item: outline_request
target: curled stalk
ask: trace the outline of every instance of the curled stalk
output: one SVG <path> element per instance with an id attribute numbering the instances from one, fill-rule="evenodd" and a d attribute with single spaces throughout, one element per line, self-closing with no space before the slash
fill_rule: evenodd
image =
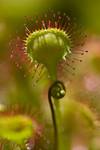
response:
<path id="1" fill-rule="evenodd" d="M 56 112 L 55 106 L 56 108 L 56 103 L 53 103 L 52 99 L 53 99 L 59 103 L 59 101 L 58 100 L 64 97 L 66 92 L 65 89 L 65 88 L 64 84 L 60 81 L 55 81 L 50 87 L 48 93 L 48 98 L 51 111 L 52 118 L 54 130 L 54 140 L 55 138 L 54 146 L 54 150 L 58 150 L 59 141 L 58 138 L 58 127 L 57 122 L 56 113 L 55 110 Z"/>

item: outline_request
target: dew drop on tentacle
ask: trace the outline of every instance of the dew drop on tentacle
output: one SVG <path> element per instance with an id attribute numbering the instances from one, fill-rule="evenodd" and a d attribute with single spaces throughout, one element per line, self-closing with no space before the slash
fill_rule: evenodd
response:
<path id="1" fill-rule="evenodd" d="M 30 57 L 31 57 L 39 63 L 44 65 L 47 69 L 49 73 L 50 74 L 52 79 L 55 80 L 57 72 L 56 74 L 57 65 L 60 59 L 63 59 L 64 56 L 69 54 L 70 52 L 70 40 L 68 36 L 64 32 L 59 30 L 60 29 L 51 28 L 47 28 L 49 29 L 37 31 L 32 33 L 26 40 L 26 44 L 27 46 L 26 50 Z M 66 45 L 67 43 L 67 47 Z"/>
<path id="2" fill-rule="evenodd" d="M 35 82 L 38 82 L 42 75 L 44 68 L 47 68 L 44 70 L 47 70 L 50 77 L 53 81 L 59 80 L 59 71 L 60 61 L 63 65 L 61 70 L 60 69 L 60 74 L 71 74 L 69 73 L 74 74 L 76 68 L 73 66 L 75 62 L 82 62 L 82 58 L 79 58 L 82 56 L 88 51 L 81 48 L 84 44 L 85 38 L 84 34 L 81 29 L 77 26 L 75 22 L 68 17 L 65 13 L 58 12 L 56 13 L 53 11 L 49 12 L 44 14 L 45 15 L 39 15 L 34 17 L 28 18 L 27 16 L 27 20 L 25 24 L 26 38 L 24 37 L 25 41 L 19 40 L 21 41 L 21 45 L 15 50 L 16 52 L 11 53 L 11 58 L 16 60 L 15 61 L 15 63 L 18 67 L 22 66 L 19 64 L 26 64 L 30 74 L 31 72 L 32 74 L 32 78 L 35 79 Z M 36 61 L 39 66 L 43 65 L 43 67 L 39 67 L 35 70 L 35 63 Z M 37 75 L 37 80 L 36 78 Z"/>

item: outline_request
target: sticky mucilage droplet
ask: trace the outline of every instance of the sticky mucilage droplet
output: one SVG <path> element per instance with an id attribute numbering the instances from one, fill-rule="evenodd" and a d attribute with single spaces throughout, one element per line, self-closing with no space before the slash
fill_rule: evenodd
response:
<path id="1" fill-rule="evenodd" d="M 68 75 L 68 73 L 74 74 L 75 70 L 75 65 L 74 67 L 72 66 L 76 63 L 74 62 L 80 62 L 82 61 L 81 56 L 83 56 L 87 50 L 83 50 L 82 47 L 84 44 L 85 40 L 85 35 L 83 31 L 64 13 L 62 15 L 59 11 L 58 13 L 50 12 L 49 14 L 45 14 L 41 17 L 33 17 L 33 19 L 28 19 L 27 23 L 25 25 L 25 29 L 26 33 L 25 37 L 22 38 L 24 39 L 18 38 L 18 39 L 16 43 L 12 49 L 12 57 L 15 61 L 15 64 L 19 64 L 17 66 L 21 66 L 20 64 L 26 64 L 28 67 L 30 74 L 32 71 L 33 77 L 37 77 L 36 82 L 39 79 L 45 70 L 47 70 L 50 77 L 53 81 L 59 80 L 59 76 L 60 77 L 62 73 L 64 77 L 64 74 Z M 15 49 L 15 45 L 17 45 L 16 47 Z M 37 68 L 34 66 L 38 66 Z M 38 74 L 37 72 L 38 69 Z"/>

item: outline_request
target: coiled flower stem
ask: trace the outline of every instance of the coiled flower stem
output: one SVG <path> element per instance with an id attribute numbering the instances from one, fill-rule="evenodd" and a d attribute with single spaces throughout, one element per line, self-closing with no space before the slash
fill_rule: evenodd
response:
<path id="1" fill-rule="evenodd" d="M 55 81 L 50 87 L 48 93 L 48 98 L 51 111 L 53 124 L 54 128 L 54 137 L 55 141 L 54 146 L 54 150 L 58 150 L 58 146 L 59 142 L 58 137 L 58 129 L 57 125 L 56 112 L 55 113 L 56 109 L 55 110 L 54 105 L 56 107 L 54 102 L 53 104 L 52 98 L 56 101 L 64 97 L 65 95 L 65 89 L 64 84 L 60 81 Z M 58 102 L 59 104 L 59 101 Z"/>

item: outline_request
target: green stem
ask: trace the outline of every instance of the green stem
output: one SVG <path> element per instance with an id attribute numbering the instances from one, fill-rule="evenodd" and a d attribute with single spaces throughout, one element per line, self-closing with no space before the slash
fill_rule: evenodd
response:
<path id="1" fill-rule="evenodd" d="M 62 131 L 63 128 L 61 127 L 63 126 L 62 121 L 60 109 L 60 104 L 59 100 L 54 100 L 54 104 L 52 101 L 51 95 L 52 94 L 48 93 L 49 104 L 51 109 L 52 118 L 54 129 L 54 141 L 55 139 L 54 144 L 54 150 L 71 150 L 71 139 L 70 135 L 68 136 L 69 135 L 64 136 L 64 133 Z"/>
<path id="2" fill-rule="evenodd" d="M 56 120 L 55 111 L 53 105 L 52 99 L 51 96 L 52 98 L 51 93 L 51 87 L 48 92 L 48 98 L 51 111 L 52 118 L 54 130 L 54 141 L 55 139 L 54 144 L 54 150 L 58 150 L 58 132 Z"/>
<path id="3" fill-rule="evenodd" d="M 48 98 L 51 111 L 52 118 L 54 130 L 54 150 L 71 150 L 71 138 L 69 134 L 69 137 L 67 133 L 65 134 L 62 129 L 63 129 L 62 117 L 60 109 L 60 99 L 64 97 L 66 92 L 64 84 L 60 81 L 55 81 L 51 86 L 49 89 L 48 94 Z"/>
<path id="4" fill-rule="evenodd" d="M 66 132 L 66 135 L 63 131 L 63 127 L 62 118 L 60 107 L 60 101 L 58 100 L 53 101 L 55 102 L 54 105 L 55 105 L 55 109 L 56 119 L 58 130 L 58 150 L 71 150 L 71 138 L 69 134 L 68 136 Z"/>

